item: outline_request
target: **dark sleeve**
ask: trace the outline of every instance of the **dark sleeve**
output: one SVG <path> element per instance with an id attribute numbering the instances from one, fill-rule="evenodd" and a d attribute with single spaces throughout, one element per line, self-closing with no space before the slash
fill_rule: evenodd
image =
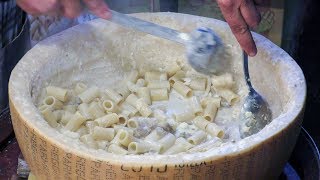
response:
<path id="1" fill-rule="evenodd" d="M 178 0 L 160 0 L 160 11 L 163 12 L 178 12 Z"/>
<path id="2" fill-rule="evenodd" d="M 16 5 L 15 0 L 0 0 L 0 45 L 1 49 L 3 47 L 13 40 L 18 34 L 21 30 L 24 22 L 26 18 L 26 14 Z"/>

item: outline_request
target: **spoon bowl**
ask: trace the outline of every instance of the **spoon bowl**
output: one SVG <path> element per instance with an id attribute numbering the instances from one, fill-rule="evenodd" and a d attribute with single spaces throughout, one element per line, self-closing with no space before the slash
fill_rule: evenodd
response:
<path id="1" fill-rule="evenodd" d="M 223 65 L 221 61 L 220 55 L 225 52 L 224 51 L 223 45 L 220 37 L 216 35 L 214 31 L 208 28 L 199 28 L 190 33 L 190 41 L 186 45 L 187 49 L 186 56 L 187 54 L 187 59 L 192 68 L 198 72 L 209 75 L 219 73 L 224 70 Z"/>
<path id="2" fill-rule="evenodd" d="M 243 105 L 240 112 L 240 128 L 239 126 L 241 138 L 244 138 L 258 132 L 271 122 L 272 118 L 272 113 L 267 102 L 265 100 L 252 86 L 249 73 L 248 64 L 248 58 L 247 54 L 243 51 L 243 65 L 245 78 L 247 86 L 248 86 L 249 92 L 247 96 L 244 101 Z"/>

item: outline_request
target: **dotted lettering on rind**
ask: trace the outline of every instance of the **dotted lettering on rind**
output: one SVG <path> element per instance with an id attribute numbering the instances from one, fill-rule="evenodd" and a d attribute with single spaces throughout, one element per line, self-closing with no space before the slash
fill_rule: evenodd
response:
<path id="1" fill-rule="evenodd" d="M 139 178 L 139 180 L 150 180 L 150 176 L 140 175 Z"/>
<path id="2" fill-rule="evenodd" d="M 201 176 L 195 174 L 191 174 L 190 179 L 191 180 L 197 180 L 201 179 Z"/>
<path id="3" fill-rule="evenodd" d="M 34 164 L 34 167 L 38 173 L 42 173 L 40 168 L 39 163 L 37 158 L 38 154 L 37 141 L 36 136 L 34 130 L 32 130 L 31 133 L 31 140 L 30 138 L 31 144 L 32 160 Z"/>
<path id="4" fill-rule="evenodd" d="M 158 176 L 155 178 L 158 180 L 168 180 L 169 178 L 168 177 Z"/>
<path id="5" fill-rule="evenodd" d="M 247 169 L 246 173 L 246 177 L 250 177 L 251 175 L 251 178 L 254 174 L 253 175 L 252 170 L 254 167 L 254 162 L 256 154 L 257 153 L 249 153 L 247 157 L 247 165 L 246 169 Z"/>
<path id="6" fill-rule="evenodd" d="M 174 171 L 173 178 L 178 180 L 182 179 L 180 180 L 184 179 L 184 175 L 185 171 L 184 164 L 182 165 L 175 165 Z"/>
<path id="7" fill-rule="evenodd" d="M 76 163 L 76 167 L 75 172 L 76 170 L 77 179 L 84 180 L 85 180 L 85 176 L 86 176 L 85 172 L 86 166 L 86 159 L 82 158 L 78 156 L 77 155 Z"/>
<path id="8" fill-rule="evenodd" d="M 92 161 L 92 165 L 90 169 L 90 179 L 98 180 L 102 179 L 100 177 L 100 172 L 99 168 L 101 167 L 102 163 L 103 162 L 96 160 L 98 161 Z"/>
<path id="9" fill-rule="evenodd" d="M 243 157 L 239 156 L 236 158 L 235 158 L 234 162 L 235 162 L 231 171 L 231 174 L 233 178 L 237 179 L 241 179 L 241 173 L 243 170 Z"/>
<path id="10" fill-rule="evenodd" d="M 45 140 L 41 138 L 39 138 L 40 143 L 39 144 L 39 151 L 41 162 L 42 167 L 42 171 L 47 178 L 51 177 L 49 173 L 48 161 L 47 152 L 47 144 Z"/>
<path id="11" fill-rule="evenodd" d="M 220 170 L 220 176 L 223 177 L 221 178 L 226 180 L 229 179 L 230 172 L 229 172 L 231 168 L 231 163 L 226 157 L 222 164 L 222 166 Z"/>
<path id="12" fill-rule="evenodd" d="M 130 174 L 122 173 L 121 174 L 122 177 L 120 178 L 124 180 L 134 179 L 134 177 L 129 175 Z"/>
<path id="13" fill-rule="evenodd" d="M 106 169 L 105 173 L 106 177 L 105 179 L 109 180 L 113 180 L 116 179 L 116 174 L 114 170 L 113 165 L 111 165 L 108 161 L 106 164 Z"/>
<path id="14" fill-rule="evenodd" d="M 59 164 L 59 152 L 58 148 L 52 145 L 51 148 L 51 153 L 52 171 L 54 176 L 57 177 L 60 175 Z"/>
<path id="15" fill-rule="evenodd" d="M 213 179 L 213 178 L 215 174 L 215 166 L 213 164 L 211 164 L 207 166 L 206 165 L 205 178 L 207 180 Z"/>
<path id="16" fill-rule="evenodd" d="M 72 170 L 72 165 L 71 167 L 72 161 L 71 162 L 72 158 L 72 154 L 70 153 L 66 153 L 64 157 L 63 158 L 62 164 L 63 166 L 63 171 L 64 179 L 73 179 L 71 178 Z"/>
<path id="17" fill-rule="evenodd" d="M 27 142 L 32 141 L 28 138 L 30 137 L 29 134 L 29 129 L 25 123 L 23 125 L 23 136 L 24 142 Z M 28 153 L 30 153 L 31 150 L 30 143 L 25 143 L 25 151 Z M 32 160 L 28 162 L 30 163 L 29 166 L 33 167 L 33 162 Z M 24 157 L 28 159 L 30 158 L 28 157 Z"/>

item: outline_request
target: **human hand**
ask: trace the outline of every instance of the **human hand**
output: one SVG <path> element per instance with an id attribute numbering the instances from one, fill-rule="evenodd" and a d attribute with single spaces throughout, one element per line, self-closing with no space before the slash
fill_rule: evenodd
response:
<path id="1" fill-rule="evenodd" d="M 82 0 L 82 2 L 79 0 L 16 0 L 17 3 L 23 10 L 32 15 L 40 15 L 45 14 L 62 15 L 69 18 L 74 18 L 80 15 L 81 12 L 84 4 L 92 13 L 101 18 L 107 19 L 111 17 L 111 14 L 109 9 L 107 5 L 104 1 L 105 0 Z"/>
<path id="2" fill-rule="evenodd" d="M 263 3 L 263 0 L 216 0 L 219 6 L 225 19 L 229 25 L 233 33 L 238 41 L 240 45 L 246 53 L 250 56 L 255 56 L 257 52 L 257 49 L 249 28 L 257 27 L 261 19 L 260 14 L 256 8 L 256 4 L 260 4 Z"/>

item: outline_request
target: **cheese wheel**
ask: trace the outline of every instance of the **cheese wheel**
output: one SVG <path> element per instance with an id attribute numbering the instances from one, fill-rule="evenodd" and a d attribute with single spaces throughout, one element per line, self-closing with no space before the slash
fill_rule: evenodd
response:
<path id="1" fill-rule="evenodd" d="M 258 49 L 259 54 L 250 61 L 250 74 L 254 85 L 270 104 L 274 117 L 273 121 L 258 133 L 243 139 L 232 142 L 224 143 L 219 147 L 203 152 L 181 153 L 173 155 L 117 155 L 101 150 L 90 149 L 79 141 L 75 140 L 73 134 L 59 131 L 49 125 L 42 117 L 35 104 L 43 94 L 40 89 L 48 84 L 66 88 L 70 86 L 76 80 L 80 81 L 91 87 L 95 85 L 104 85 L 108 88 L 118 88 L 123 76 L 134 67 L 146 71 L 154 71 L 167 68 L 174 64 L 177 59 L 182 60 L 180 65 L 184 70 L 190 68 L 184 58 L 184 48 L 175 43 L 138 32 L 126 29 L 104 20 L 98 19 L 85 24 L 74 27 L 40 42 L 27 53 L 16 66 L 11 75 L 9 85 L 10 108 L 14 130 L 21 150 L 33 174 L 39 179 L 105 179 L 238 179 L 276 179 L 280 174 L 293 149 L 300 130 L 306 95 L 306 84 L 302 71 L 292 58 L 281 49 L 265 38 L 257 34 L 253 33 Z M 225 70 L 234 74 L 235 81 L 244 86 L 241 59 L 242 52 L 228 27 L 226 23 L 213 19 L 189 15 L 173 13 L 142 13 L 133 15 L 144 19 L 185 32 L 189 32 L 201 25 L 210 27 L 221 37 L 226 47 Z M 245 96 L 247 92 L 240 92 L 241 97 Z"/>

